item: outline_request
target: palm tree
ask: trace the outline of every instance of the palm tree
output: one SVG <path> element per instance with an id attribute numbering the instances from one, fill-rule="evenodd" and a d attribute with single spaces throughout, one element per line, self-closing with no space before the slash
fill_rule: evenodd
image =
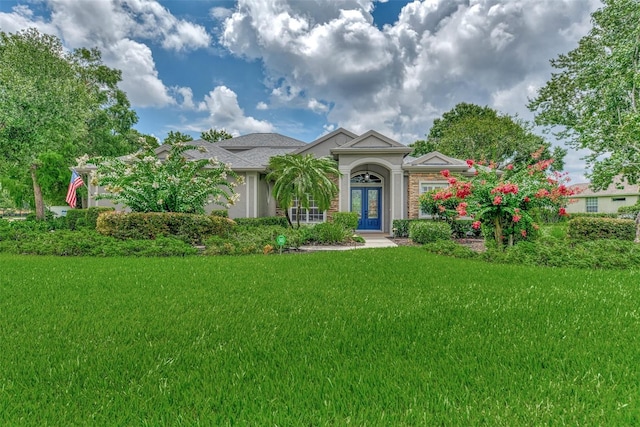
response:
<path id="1" fill-rule="evenodd" d="M 336 161 L 327 157 L 317 158 L 312 155 L 287 154 L 272 157 L 269 162 L 269 173 L 265 179 L 274 182 L 273 196 L 285 212 L 289 224 L 293 226 L 287 210 L 293 206 L 295 200 L 299 201 L 296 211 L 296 219 L 297 227 L 300 228 L 300 212 L 301 208 L 309 209 L 313 199 L 320 210 L 327 210 L 338 193 L 338 188 L 331 177 L 340 176 Z"/>

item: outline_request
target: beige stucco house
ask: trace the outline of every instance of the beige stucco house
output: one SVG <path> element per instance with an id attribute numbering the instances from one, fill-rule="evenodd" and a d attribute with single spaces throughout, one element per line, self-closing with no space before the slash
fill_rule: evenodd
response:
<path id="1" fill-rule="evenodd" d="M 239 201 L 228 210 L 230 218 L 272 216 L 282 214 L 271 194 L 272 185 L 265 180 L 267 164 L 272 156 L 287 154 L 312 154 L 317 157 L 329 156 L 336 160 L 342 176 L 338 180 L 339 194 L 328 211 L 323 212 L 314 207 L 302 212 L 303 221 L 311 223 L 326 221 L 333 212 L 356 212 L 359 216 L 359 230 L 391 233 L 393 219 L 418 218 L 422 216 L 419 209 L 419 196 L 424 192 L 437 187 L 447 187 L 447 182 L 439 172 L 445 169 L 470 176 L 476 171 L 469 168 L 465 161 L 448 157 L 436 151 L 417 158 L 409 156 L 412 149 L 384 135 L 372 130 L 360 135 L 341 128 L 309 143 L 274 133 L 257 133 L 241 136 L 211 144 L 202 140 L 190 141 L 190 145 L 205 146 L 207 153 L 191 150 L 184 153 L 191 158 L 214 157 L 230 165 L 232 169 L 244 178 L 244 183 L 235 188 L 240 195 Z M 97 200 L 93 197 L 100 189 L 90 186 L 87 206 L 109 206 L 110 200 Z M 156 150 L 160 159 L 167 148 L 161 146 Z M 210 211 L 221 207 L 213 205 L 205 208 Z"/>
<path id="2" fill-rule="evenodd" d="M 605 190 L 595 191 L 589 188 L 590 183 L 582 183 L 573 185 L 569 188 L 575 189 L 577 194 L 571 197 L 571 203 L 567 204 L 567 213 L 617 213 L 619 207 L 635 205 L 638 202 L 640 193 L 640 185 L 632 185 L 624 182 L 619 184 L 613 183 Z"/>

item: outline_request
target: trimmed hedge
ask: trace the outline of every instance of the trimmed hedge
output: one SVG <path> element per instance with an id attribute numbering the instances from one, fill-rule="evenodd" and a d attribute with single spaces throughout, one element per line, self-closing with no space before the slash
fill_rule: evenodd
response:
<path id="1" fill-rule="evenodd" d="M 476 230 L 472 228 L 473 220 L 467 220 L 457 219 L 450 225 L 452 232 L 452 236 L 456 238 L 463 238 L 467 237 L 474 238 L 482 238 L 482 232 L 480 229 Z M 395 219 L 392 226 L 394 237 L 403 238 L 409 237 L 409 231 L 411 223 L 420 222 L 434 222 L 434 220 L 428 219 Z"/>
<path id="2" fill-rule="evenodd" d="M 571 219 L 568 223 L 567 235 L 573 242 L 582 242 L 600 239 L 634 240 L 635 236 L 635 221 L 628 219 L 607 218 L 589 217 L 579 217 Z"/>
<path id="3" fill-rule="evenodd" d="M 173 213 L 138 213 L 104 212 L 98 217 L 96 230 L 101 234 L 122 239 L 155 239 L 161 236 L 167 237 L 172 236 L 191 244 L 202 244 L 205 239 L 212 236 L 227 237 L 235 226 L 235 222 L 227 218 L 195 214 Z"/>
<path id="4" fill-rule="evenodd" d="M 616 213 L 589 213 L 582 212 L 578 213 L 571 213 L 570 216 L 572 218 L 619 218 L 619 215 Z"/>
<path id="5" fill-rule="evenodd" d="M 94 229 L 96 228 L 97 218 L 103 212 L 115 211 L 113 207 L 92 207 L 87 209 L 68 209 L 65 219 L 66 218 L 67 225 L 70 230 L 74 230 L 85 226 Z"/>
<path id="6" fill-rule="evenodd" d="M 333 223 L 340 225 L 344 229 L 348 231 L 353 232 L 357 229 L 358 225 L 358 214 L 354 212 L 336 212 L 332 214 L 332 219 Z"/>
<path id="7" fill-rule="evenodd" d="M 443 221 L 430 221 L 428 222 L 411 222 L 409 229 L 409 238 L 416 243 L 421 244 L 435 242 L 441 240 L 451 240 L 451 228 L 449 224 Z"/>
<path id="8" fill-rule="evenodd" d="M 267 226 L 273 226 L 290 227 L 286 217 L 275 216 L 271 217 L 247 218 L 237 218 L 233 220 L 240 226 L 258 227 Z"/>

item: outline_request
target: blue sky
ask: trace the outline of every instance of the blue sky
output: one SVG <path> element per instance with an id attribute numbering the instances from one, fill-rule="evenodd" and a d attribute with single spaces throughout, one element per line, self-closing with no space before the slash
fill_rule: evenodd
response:
<path id="1" fill-rule="evenodd" d="M 549 60 L 576 47 L 577 41 L 590 30 L 590 14 L 601 5 L 597 0 L 241 0 L 158 1 L 154 0 L 1 0 L 0 5 L 0 30 L 11 33 L 31 26 L 60 37 L 67 48 L 98 47 L 106 64 L 123 71 L 122 85 L 140 118 L 137 130 L 163 138 L 173 129 L 198 137 L 201 131 L 221 127 L 236 135 L 258 132 L 277 132 L 309 142 L 340 126 L 360 134 L 372 128 L 406 144 L 424 137 L 434 120 L 461 101 L 491 106 L 501 112 L 532 120 L 525 104 L 550 77 Z M 574 181 L 583 181 L 584 168 L 580 153 L 570 152 L 566 166 Z"/>

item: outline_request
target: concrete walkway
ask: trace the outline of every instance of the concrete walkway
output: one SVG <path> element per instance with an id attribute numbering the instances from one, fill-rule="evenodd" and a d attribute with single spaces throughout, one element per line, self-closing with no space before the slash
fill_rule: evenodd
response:
<path id="1" fill-rule="evenodd" d="M 382 233 L 356 233 L 365 239 L 364 245 L 347 245 L 325 246 L 321 245 L 315 246 L 311 245 L 299 247 L 301 250 L 310 251 L 327 251 L 361 249 L 375 248 L 392 247 L 396 247 L 397 245 L 386 237 L 386 235 Z"/>

